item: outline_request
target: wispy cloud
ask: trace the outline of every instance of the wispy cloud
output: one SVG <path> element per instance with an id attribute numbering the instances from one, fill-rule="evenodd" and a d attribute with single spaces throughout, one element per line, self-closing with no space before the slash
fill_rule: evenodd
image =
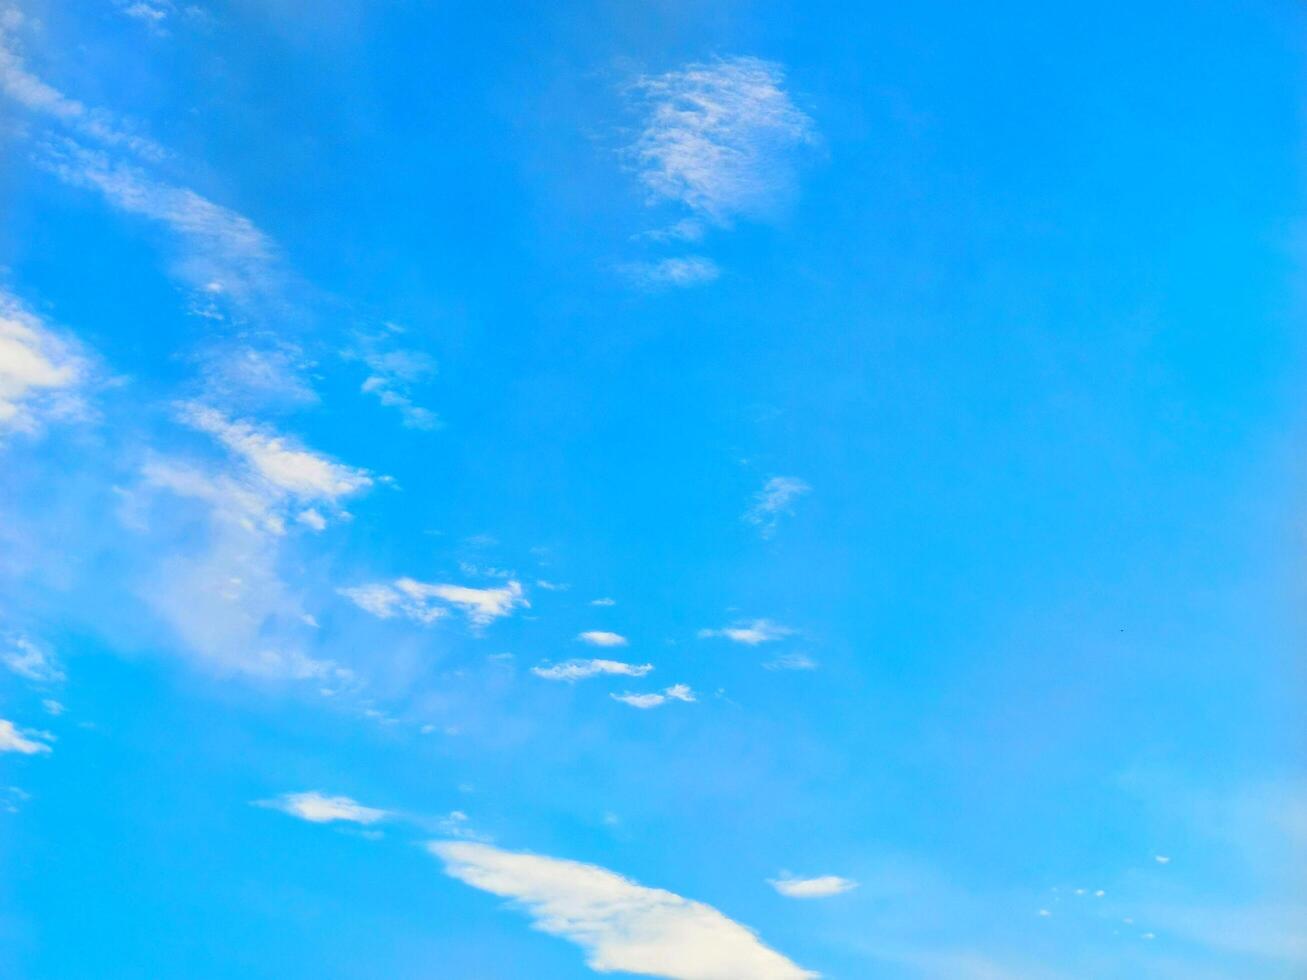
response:
<path id="1" fill-rule="evenodd" d="M 659 693 L 636 693 L 610 694 L 613 699 L 632 707 L 644 710 L 659 707 L 672 701 L 678 701 L 691 703 L 696 700 L 693 692 L 689 686 L 681 682 L 664 689 Z"/>
<path id="2" fill-rule="evenodd" d="M 777 879 L 770 879 L 769 882 L 778 893 L 788 898 L 801 899 L 813 899 L 831 897 L 851 890 L 857 887 L 857 882 L 843 877 L 832 875 L 804 878 L 783 875 Z"/>
<path id="3" fill-rule="evenodd" d="M 239 304 L 270 295 L 281 279 L 276 270 L 276 249 L 272 242 L 249 218 L 214 202 L 187 188 L 160 181 L 140 168 L 69 141 L 47 145 L 42 162 L 60 178 L 71 185 L 99 191 L 108 203 L 123 212 L 155 221 L 173 233 L 180 246 L 174 273 L 207 299 L 204 309 L 218 316 L 212 305 L 226 298 Z"/>
<path id="4" fill-rule="evenodd" d="M 28 680 L 40 683 L 59 683 L 65 680 L 65 674 L 56 657 L 26 638 L 19 636 L 10 640 L 0 652 L 0 662 L 10 671 Z"/>
<path id="5" fill-rule="evenodd" d="M 761 535 L 765 538 L 770 538 L 777 528 L 780 517 L 792 513 L 794 500 L 810 492 L 811 488 L 806 482 L 796 477 L 778 476 L 770 478 L 754 496 L 751 504 L 743 516 L 744 521 L 759 528 Z"/>
<path id="6" fill-rule="evenodd" d="M 344 822 L 368 825 L 387 819 L 390 815 L 387 811 L 365 806 L 346 796 L 328 796 L 316 791 L 286 794 L 271 800 L 257 801 L 254 805 L 278 810 L 299 819 L 314 823 Z"/>
<path id="7" fill-rule="evenodd" d="M 375 397 L 382 405 L 399 410 L 404 425 L 409 428 L 429 430 L 439 426 L 439 418 L 434 412 L 416 403 L 413 398 L 413 388 L 435 375 L 436 365 L 435 360 L 423 352 L 395 347 L 394 339 L 404 331 L 401 327 L 387 323 L 388 333 L 376 335 L 360 335 L 356 346 L 341 353 L 345 360 L 359 360 L 369 371 L 359 390 Z"/>
<path id="8" fill-rule="evenodd" d="M 699 638 L 724 638 L 736 643 L 754 645 L 777 641 L 795 633 L 793 629 L 764 618 L 717 629 L 701 629 L 698 634 Z"/>
<path id="9" fill-rule="evenodd" d="M 85 409 L 80 392 L 88 377 L 90 364 L 79 344 L 52 331 L 41 319 L 30 312 L 14 297 L 0 290 L 0 440 L 7 431 L 35 432 L 47 420 L 74 418 L 84 415 Z"/>
<path id="10" fill-rule="evenodd" d="M 576 639 L 591 645 L 605 647 L 627 646 L 628 642 L 627 638 L 615 632 L 595 630 L 581 632 Z"/>
<path id="11" fill-rule="evenodd" d="M 276 338 L 258 337 L 219 342 L 201 349 L 193 358 L 199 373 L 200 402 L 242 412 L 269 407 L 277 408 L 296 407 L 314 404 L 319 400 L 309 376 L 314 364 L 297 345 Z"/>
<path id="12" fill-rule="evenodd" d="M 138 586 L 141 596 L 181 638 L 183 648 L 198 655 L 213 668 L 258 676 L 297 679 L 347 679 L 350 672 L 306 652 L 313 643 L 309 617 L 296 591 L 283 582 L 279 569 L 289 529 L 295 523 L 320 531 L 328 522 L 322 511 L 341 517 L 344 498 L 367 490 L 375 481 L 365 471 L 336 462 L 267 427 L 245 420 L 233 420 L 209 406 L 187 403 L 180 405 L 181 420 L 212 437 L 227 453 L 219 465 L 192 463 L 169 457 L 151 458 L 143 468 L 140 491 L 132 496 L 134 507 L 149 502 L 151 514 L 164 520 L 160 528 L 145 520 L 138 525 L 147 542 L 161 542 L 166 551 L 150 555 L 156 571 Z M 161 506 L 168 501 L 202 503 L 208 518 L 203 533 L 196 534 L 192 516 Z"/>
<path id="13" fill-rule="evenodd" d="M 616 600 L 609 597 L 602 597 L 591 600 L 589 604 L 592 606 L 601 607 L 610 607 L 616 605 Z"/>
<path id="14" fill-rule="evenodd" d="M 634 285 L 647 289 L 659 289 L 669 287 L 687 287 L 708 284 L 720 277 L 720 267 L 711 259 L 704 256 L 690 256 L 670 257 L 657 260 L 622 263 L 618 270 Z"/>
<path id="15" fill-rule="evenodd" d="M 339 593 L 370 614 L 385 619 L 400 615 L 426 625 L 445 615 L 449 605 L 460 609 L 474 626 L 483 627 L 497 619 L 510 615 L 516 608 L 529 606 L 520 583 L 514 580 L 494 588 L 476 588 L 452 584 L 426 583 L 409 578 L 400 578 L 391 583 L 374 583 L 339 589 Z"/>
<path id="16" fill-rule="evenodd" d="M 762 943 L 753 931 L 729 919 L 714 908 L 664 890 L 645 887 L 600 866 L 506 850 L 482 844 L 442 841 L 428 844 L 430 852 L 444 863 L 446 873 L 468 885 L 513 901 L 530 916 L 536 929 L 571 941 L 585 950 L 587 966 L 598 972 L 624 972 L 682 980 L 800 980 L 816 976 Z"/>
<path id="17" fill-rule="evenodd" d="M 818 667 L 817 662 L 807 655 L 800 653 L 792 653 L 779 656 L 763 663 L 765 669 L 775 671 L 802 671 L 813 670 Z"/>
<path id="18" fill-rule="evenodd" d="M 630 89 L 644 117 L 643 127 L 628 153 L 653 201 L 668 200 L 681 204 L 698 217 L 716 224 L 728 224 L 736 215 L 763 216 L 772 209 L 793 183 L 792 149 L 813 139 L 812 119 L 796 107 L 784 88 L 784 71 L 779 64 L 752 57 L 735 57 L 689 64 L 677 70 L 637 78 Z"/>
<path id="19" fill-rule="evenodd" d="M 575 681 L 601 675 L 618 675 L 641 677 L 653 670 L 653 664 L 634 664 L 604 659 L 573 659 L 553 665 L 532 667 L 532 673 L 547 680 Z"/>
<path id="20" fill-rule="evenodd" d="M 27 69 L 7 31 L 0 24 L 0 90 L 11 100 L 31 112 L 48 118 L 72 131 L 106 145 L 127 149 L 143 158 L 153 160 L 162 159 L 167 155 L 157 143 L 131 131 L 129 126 L 109 111 L 90 107 L 66 95 L 33 74 Z"/>
<path id="21" fill-rule="evenodd" d="M 212 436 L 240 460 L 269 488 L 303 502 L 321 502 L 334 505 L 342 498 L 369 488 L 375 481 L 366 471 L 335 462 L 324 456 L 306 449 L 286 437 L 247 421 L 230 419 L 215 409 L 197 403 L 185 403 L 180 406 L 180 417 L 189 425 Z"/>
<path id="22" fill-rule="evenodd" d="M 48 753 L 52 750 L 43 740 L 51 738 L 47 733 L 22 730 L 18 729 L 12 721 L 0 718 L 0 753 L 15 753 L 29 755 Z"/>

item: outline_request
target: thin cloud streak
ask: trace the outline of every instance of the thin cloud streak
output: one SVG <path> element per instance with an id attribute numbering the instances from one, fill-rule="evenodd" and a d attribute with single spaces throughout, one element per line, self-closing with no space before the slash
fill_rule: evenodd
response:
<path id="1" fill-rule="evenodd" d="M 652 664 L 634 664 L 604 659 L 574 659 L 553 665 L 532 667 L 532 673 L 544 679 L 571 682 L 602 675 L 610 675 L 642 677 L 654 669 Z"/>
<path id="2" fill-rule="evenodd" d="M 305 821 L 315 823 L 345 822 L 366 825 L 377 823 L 392 816 L 388 811 L 365 806 L 346 796 L 328 796 L 316 791 L 289 793 L 271 800 L 256 801 L 253 805 L 277 810 Z"/>

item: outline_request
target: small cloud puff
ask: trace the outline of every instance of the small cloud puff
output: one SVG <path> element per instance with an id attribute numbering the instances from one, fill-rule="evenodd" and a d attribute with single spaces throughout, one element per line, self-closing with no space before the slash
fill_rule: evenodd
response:
<path id="1" fill-rule="evenodd" d="M 65 674 L 54 655 L 42 649 L 24 637 L 17 637 L 8 642 L 8 648 L 0 653 L 0 662 L 12 672 L 28 680 L 39 683 L 59 683 L 65 680 Z"/>
<path id="2" fill-rule="evenodd" d="M 628 642 L 627 638 L 614 632 L 593 630 L 578 634 L 577 640 L 595 646 L 606 647 L 627 646 Z"/>
<path id="3" fill-rule="evenodd" d="M 776 641 L 794 633 L 793 629 L 775 623 L 764 618 L 719 629 L 704 629 L 699 631 L 698 638 L 724 638 L 736 643 L 755 645 Z"/>
<path id="4" fill-rule="evenodd" d="M 26 755 L 33 755 L 51 752 L 51 747 L 46 742 L 54 739 L 49 733 L 18 729 L 12 721 L 0 718 L 0 753 L 11 752 Z"/>
<path id="5" fill-rule="evenodd" d="M 751 506 L 747 509 L 742 519 L 747 523 L 759 528 L 760 535 L 764 538 L 769 538 L 774 534 L 781 516 L 792 513 L 792 502 L 811 491 L 811 487 L 804 481 L 796 477 L 777 476 L 770 478 L 754 496 Z"/>
<path id="6" fill-rule="evenodd" d="M 637 693 L 609 694 L 613 699 L 632 707 L 644 710 L 655 708 L 674 700 L 690 703 L 696 700 L 693 692 L 687 684 L 676 684 L 664 689 L 661 693 Z"/>
<path id="7" fill-rule="evenodd" d="M 829 875 L 807 878 L 799 878 L 784 874 L 779 878 L 768 881 L 778 893 L 786 897 L 796 899 L 813 899 L 830 897 L 849 891 L 857 887 L 857 882 L 839 876 Z"/>
<path id="8" fill-rule="evenodd" d="M 368 825 L 387 819 L 390 815 L 387 811 L 364 806 L 345 796 L 328 796 L 316 791 L 286 794 L 271 800 L 257 801 L 254 805 L 277 810 L 300 819 L 314 823 L 344 822 Z"/>
<path id="9" fill-rule="evenodd" d="M 551 666 L 537 666 L 532 668 L 532 673 L 545 679 L 571 682 L 601 675 L 618 675 L 641 677 L 653 670 L 653 664 L 635 664 L 603 659 L 573 659 Z"/>

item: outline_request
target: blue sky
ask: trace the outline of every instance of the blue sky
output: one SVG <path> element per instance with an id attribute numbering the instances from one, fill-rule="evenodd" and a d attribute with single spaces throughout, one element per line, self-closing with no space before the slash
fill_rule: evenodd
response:
<path id="1" fill-rule="evenodd" d="M 1290 2 L 1111 4 L 570 3 L 566 5 L 152 0 L 59 4 L 32 1 L 0 9 L 0 968 L 8 977 L 795 978 L 1286 980 L 1307 971 L 1307 777 L 1303 765 L 1303 9 Z"/>

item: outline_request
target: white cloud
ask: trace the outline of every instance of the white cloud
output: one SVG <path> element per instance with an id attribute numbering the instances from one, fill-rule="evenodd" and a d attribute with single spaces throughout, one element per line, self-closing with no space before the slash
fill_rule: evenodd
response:
<path id="1" fill-rule="evenodd" d="M 703 629 L 697 634 L 701 638 L 724 638 L 736 643 L 755 645 L 776 641 L 794 633 L 793 629 L 777 624 L 767 619 L 757 619 L 750 622 L 717 629 Z"/>
<path id="2" fill-rule="evenodd" d="M 75 417 L 82 415 L 83 407 L 77 392 L 88 376 L 88 362 L 76 344 L 53 333 L 39 318 L 27 311 L 17 299 L 0 290 L 0 437 L 6 430 L 35 432 L 44 420 Z"/>
<path id="3" fill-rule="evenodd" d="M 587 966 L 598 972 L 623 972 L 682 980 L 800 980 L 816 976 L 763 944 L 753 931 L 735 922 L 712 907 L 660 889 L 648 888 L 601 867 L 465 842 L 431 842 L 428 850 L 443 862 L 447 874 L 478 889 L 512 900 L 531 916 L 536 929 L 571 941 L 585 950 Z"/>
<path id="4" fill-rule="evenodd" d="M 616 600 L 609 597 L 602 597 L 590 601 L 590 605 L 598 607 L 610 607 L 616 605 Z"/>
<path id="5" fill-rule="evenodd" d="M 795 106 L 783 88 L 784 74 L 781 65 L 751 57 L 737 57 L 687 65 L 679 70 L 637 79 L 631 88 L 645 116 L 642 130 L 628 152 L 653 200 L 673 200 L 708 221 L 726 225 L 735 215 L 762 216 L 772 209 L 794 180 L 790 150 L 813 139 L 812 120 Z"/>
<path id="6" fill-rule="evenodd" d="M 62 703 L 53 699 L 43 699 L 42 706 L 50 716 L 57 717 L 65 713 L 66 709 Z"/>
<path id="7" fill-rule="evenodd" d="M 297 446 L 286 438 L 248 422 L 228 420 L 220 411 L 195 403 L 181 405 L 181 418 L 193 427 L 213 436 L 272 488 L 304 501 L 317 500 L 334 503 L 340 498 L 368 488 L 375 482 L 366 471 L 337 463 L 321 455 Z"/>
<path id="8" fill-rule="evenodd" d="M 653 668 L 653 664 L 643 664 L 639 665 L 604 659 L 574 659 L 550 666 L 537 666 L 532 668 L 532 673 L 549 680 L 574 681 L 601 675 L 619 675 L 641 677 L 649 673 Z"/>
<path id="9" fill-rule="evenodd" d="M 793 653 L 779 656 L 762 664 L 765 669 L 774 671 L 785 670 L 794 670 L 798 671 L 813 670 L 818 666 L 817 662 L 805 654 Z"/>
<path id="10" fill-rule="evenodd" d="M 629 692 L 624 694 L 611 694 L 610 697 L 617 701 L 639 709 L 650 709 L 663 705 L 668 700 L 664 695 L 657 693 L 634 694 Z"/>
<path id="11" fill-rule="evenodd" d="M 455 810 L 437 820 L 435 825 L 439 833 L 449 837 L 486 843 L 491 841 L 490 837 L 472 828 L 470 824 L 470 819 L 466 813 L 460 810 Z"/>
<path id="12" fill-rule="evenodd" d="M 613 699 L 632 707 L 644 710 L 655 708 L 674 700 L 691 703 L 696 700 L 692 690 L 688 685 L 679 683 L 666 688 L 660 693 L 638 693 L 609 694 Z"/>
<path id="13" fill-rule="evenodd" d="M 720 277 L 720 269 L 712 259 L 701 256 L 666 257 L 660 260 L 624 263 L 617 270 L 634 284 L 647 289 L 658 289 L 666 287 L 689 287 L 711 283 Z"/>
<path id="14" fill-rule="evenodd" d="M 364 806 L 345 796 L 326 796 L 316 791 L 286 794 L 272 800 L 258 801 L 255 805 L 276 809 L 303 820 L 315 823 L 346 822 L 368 825 L 387 819 L 390 815 L 387 811 Z"/>
<path id="15" fill-rule="evenodd" d="M 216 438 L 229 452 L 229 461 L 220 469 L 203 469 L 168 459 L 151 459 L 143 469 L 143 487 L 166 490 L 177 497 L 200 501 L 208 507 L 208 534 L 198 538 L 183 514 L 159 539 L 174 551 L 157 561 L 157 571 L 138 587 L 143 598 L 176 633 L 186 648 L 221 670 L 279 679 L 347 679 L 347 672 L 330 661 L 309 655 L 309 621 L 296 591 L 286 585 L 279 572 L 288 523 L 294 519 L 315 529 L 326 521 L 317 507 L 338 509 L 343 497 L 366 489 L 374 481 L 364 471 L 336 463 L 250 422 L 232 421 L 212 408 L 191 403 L 180 406 L 183 420 Z M 174 545 L 179 528 L 185 527 L 185 548 Z"/>
<path id="16" fill-rule="evenodd" d="M 387 336 L 361 335 L 356 348 L 341 352 L 344 359 L 361 361 L 369 372 L 360 387 L 361 391 L 376 397 L 381 404 L 399 410 L 405 427 L 427 430 L 439 427 L 439 419 L 434 412 L 417 404 L 412 398 L 412 389 L 436 374 L 436 364 L 433 358 L 422 352 L 391 347 Z M 402 328 L 388 323 L 391 335 L 402 333 Z"/>
<path id="17" fill-rule="evenodd" d="M 594 630 L 582 632 L 576 638 L 585 643 L 596 646 L 605 647 L 625 646 L 629 643 L 626 637 L 614 632 Z"/>
<path id="18" fill-rule="evenodd" d="M 742 517 L 745 522 L 758 527 L 762 536 L 767 539 L 775 532 L 780 516 L 792 513 L 792 503 L 812 489 L 807 483 L 796 477 L 777 476 L 769 479 L 760 491 L 755 494 L 751 505 Z"/>
<path id="19" fill-rule="evenodd" d="M 266 407 L 295 407 L 317 403 L 318 397 L 308 376 L 314 365 L 298 346 L 284 341 L 261 339 L 256 342 L 245 340 L 236 343 L 220 342 L 201 350 L 195 357 L 199 370 L 203 403 L 229 406 L 238 412 Z"/>
<path id="20" fill-rule="evenodd" d="M 51 737 L 44 733 L 20 730 L 16 728 L 13 722 L 5 719 L 0 719 L 0 753 L 11 752 L 28 755 L 32 755 L 51 752 L 51 747 L 38 739 L 47 739 Z"/>
<path id="21" fill-rule="evenodd" d="M 75 99 L 70 98 L 28 71 L 4 30 L 0 25 L 0 90 L 10 99 L 31 112 L 51 118 L 66 127 L 103 144 L 125 148 L 146 159 L 157 160 L 164 158 L 167 154 L 153 141 L 133 133 L 107 110 L 92 108 Z"/>
<path id="22" fill-rule="evenodd" d="M 829 875 L 807 878 L 801 878 L 784 875 L 780 878 L 768 880 L 777 892 L 786 897 L 797 899 L 813 899 L 831 897 L 851 890 L 857 887 L 857 882 L 839 876 Z"/>
<path id="23" fill-rule="evenodd" d="M 409 578 L 400 578 L 391 583 L 374 583 L 337 590 L 341 594 L 372 615 L 385 620 L 399 614 L 425 625 L 446 614 L 447 610 L 437 603 L 458 607 L 475 626 L 482 627 L 499 618 L 510 615 L 516 607 L 530 607 L 519 581 L 509 581 L 499 588 L 477 588 L 448 584 L 425 583 Z"/>
<path id="24" fill-rule="evenodd" d="M 171 185 L 156 179 L 140 169 L 70 142 L 46 148 L 45 165 L 61 179 L 72 185 L 99 191 L 110 204 L 122 211 L 160 223 L 176 236 L 182 248 L 174 273 L 204 296 L 209 315 L 220 316 L 213 305 L 226 297 L 240 304 L 269 293 L 279 277 L 274 273 L 276 250 L 272 242 L 249 218 L 201 196 L 189 188 Z"/>
<path id="25" fill-rule="evenodd" d="M 42 649 L 24 637 L 16 637 L 7 644 L 7 648 L 0 653 L 0 661 L 12 672 L 29 680 L 40 683 L 58 683 L 65 680 L 65 674 L 54 655 Z"/>

